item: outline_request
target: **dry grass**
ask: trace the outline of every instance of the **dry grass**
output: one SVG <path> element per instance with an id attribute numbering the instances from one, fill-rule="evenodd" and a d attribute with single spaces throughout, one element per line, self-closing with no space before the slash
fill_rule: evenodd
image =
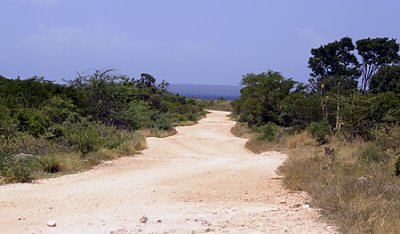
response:
<path id="1" fill-rule="evenodd" d="M 256 134 L 249 129 L 247 125 L 248 124 L 237 122 L 231 130 L 231 132 L 234 136 L 246 139 L 248 139 L 248 140 L 245 145 L 245 147 L 254 153 L 260 153 L 268 151 L 276 151 L 285 150 L 282 148 L 282 144 L 276 141 L 271 142 L 263 141 L 259 140 Z"/>
<path id="2" fill-rule="evenodd" d="M 318 146 L 312 143 L 312 139 L 301 133 L 288 141 L 288 150 L 289 158 L 278 170 L 285 176 L 284 183 L 289 189 L 306 191 L 313 197 L 312 206 L 320 208 L 324 216 L 337 224 L 343 233 L 398 233 L 400 226 L 400 184 L 400 180 L 393 175 L 394 158 L 384 163 L 372 162 L 367 162 L 360 160 L 360 154 L 368 144 L 361 141 L 347 142 L 340 139 L 331 139 L 330 145 Z M 325 147 L 335 151 L 325 154 Z"/>
<path id="3" fill-rule="evenodd" d="M 111 149 L 101 149 L 95 152 L 91 152 L 87 154 L 83 154 L 76 152 L 64 152 L 32 157 L 21 160 L 17 160 L 11 155 L 2 156 L 4 161 L 0 164 L 1 168 L 0 185 L 8 183 L 23 182 L 30 182 L 35 179 L 46 178 L 50 178 L 62 175 L 74 173 L 90 169 L 106 160 L 113 160 L 123 156 L 134 155 L 139 151 L 146 148 L 146 140 L 144 136 L 138 133 L 133 135 L 130 139 L 122 143 L 115 148 Z"/>
<path id="4" fill-rule="evenodd" d="M 232 102 L 231 100 L 222 100 L 216 99 L 218 100 L 212 100 L 211 102 L 206 108 L 210 110 L 228 111 L 231 112 L 233 111 Z"/>
<path id="5" fill-rule="evenodd" d="M 248 139 L 252 137 L 254 135 L 247 126 L 247 124 L 243 123 L 237 122 L 230 130 L 233 135 L 237 137 Z"/>
<path id="6" fill-rule="evenodd" d="M 198 123 L 198 121 L 181 121 L 177 123 L 175 123 L 173 124 L 174 128 L 176 126 L 190 126 L 194 125 Z"/>
<path id="7" fill-rule="evenodd" d="M 304 131 L 291 137 L 287 140 L 287 148 L 290 149 L 295 149 L 299 147 L 314 147 L 317 145 L 316 142 L 310 135 L 307 131 Z"/>
<path id="8" fill-rule="evenodd" d="M 7 181 L 5 177 L 1 176 L 0 177 L 0 186 L 3 185 L 4 185 L 8 182 L 5 181 Z"/>
<path id="9" fill-rule="evenodd" d="M 169 130 L 164 130 L 150 129 L 146 129 L 140 130 L 141 134 L 145 137 L 152 137 L 163 138 L 174 135 L 177 133 L 176 129 L 173 128 Z"/>
<path id="10" fill-rule="evenodd" d="M 231 130 L 234 135 L 250 139 L 245 146 L 254 152 L 279 149 L 288 154 L 288 158 L 279 169 L 279 173 L 284 175 L 284 185 L 291 190 L 299 190 L 308 192 L 312 197 L 312 207 L 319 208 L 327 221 L 335 223 L 343 233 L 399 233 L 400 227 L 400 178 L 394 176 L 394 166 L 397 156 L 393 154 L 383 162 L 373 162 L 360 159 L 363 154 L 367 155 L 376 154 L 380 156 L 394 151 L 386 147 L 380 152 L 374 152 L 373 143 L 367 143 L 360 140 L 349 142 L 343 139 L 333 137 L 327 145 L 320 145 L 305 131 L 290 137 L 285 141 L 268 143 L 257 141 L 255 135 L 243 124 L 238 124 Z M 371 155 L 371 159 L 377 155 Z"/>

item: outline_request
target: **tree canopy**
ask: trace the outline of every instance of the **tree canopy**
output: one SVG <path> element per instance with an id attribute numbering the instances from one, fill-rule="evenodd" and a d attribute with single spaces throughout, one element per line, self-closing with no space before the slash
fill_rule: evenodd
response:
<path id="1" fill-rule="evenodd" d="M 400 66 L 389 66 L 381 69 L 374 75 L 371 78 L 369 86 L 369 91 L 373 93 L 393 92 L 399 94 L 400 94 Z"/>
<path id="2" fill-rule="evenodd" d="M 368 38 L 359 40 L 356 42 L 358 54 L 362 57 L 362 77 L 361 86 L 362 90 L 366 91 L 369 85 L 370 79 L 379 69 L 385 66 L 396 64 L 400 61 L 400 57 L 398 54 L 399 50 L 399 46 L 395 39 L 390 39 L 386 37 L 382 38 Z"/>
<path id="3" fill-rule="evenodd" d="M 309 80 L 313 90 L 317 92 L 321 92 L 321 87 L 323 84 L 328 92 L 336 86 L 335 82 L 333 82 L 334 85 L 330 84 L 329 85 L 325 84 L 326 79 L 333 77 L 334 81 L 336 77 L 341 77 L 347 79 L 349 84 L 355 84 L 360 74 L 360 70 L 359 69 L 360 65 L 356 57 L 353 52 L 355 48 L 351 38 L 345 37 L 338 41 L 335 41 L 311 50 L 311 56 L 308 62 L 308 65 L 311 70 L 310 74 L 312 78 Z"/>
<path id="4" fill-rule="evenodd" d="M 252 73 L 244 76 L 240 84 L 244 86 L 241 90 L 241 97 L 235 104 L 236 110 L 240 113 L 241 117 L 251 124 L 259 124 L 269 122 L 280 123 L 281 121 L 278 110 L 280 101 L 286 97 L 295 86 L 296 82 L 291 79 L 285 79 L 280 73 L 269 70 L 270 71 L 257 74 Z"/>

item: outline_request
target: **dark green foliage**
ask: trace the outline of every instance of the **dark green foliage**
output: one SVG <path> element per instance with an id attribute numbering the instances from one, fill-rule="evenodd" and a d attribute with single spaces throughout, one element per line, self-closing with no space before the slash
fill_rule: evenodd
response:
<path id="1" fill-rule="evenodd" d="M 105 71 L 97 71 L 93 74 L 88 76 L 81 76 L 70 82 L 71 87 L 75 88 L 80 96 L 80 101 L 77 107 L 85 116 L 89 116 L 94 120 L 99 121 L 107 125 L 113 125 L 119 128 L 133 130 L 144 128 L 150 128 L 154 126 L 157 119 L 151 117 L 156 113 L 161 112 L 169 116 L 173 113 L 184 115 L 194 115 L 202 111 L 202 108 L 197 105 L 194 101 L 165 91 L 169 83 L 163 81 L 160 85 L 156 85 L 156 79 L 148 73 L 142 73 L 140 79 L 136 80 L 126 76 L 113 74 L 111 70 Z"/>
<path id="2" fill-rule="evenodd" d="M 357 80 L 360 74 L 360 65 L 356 57 L 353 53 L 355 47 L 350 37 L 344 37 L 339 41 L 335 41 L 311 50 L 312 55 L 308 63 L 309 67 L 312 71 L 310 75 L 313 77 L 310 80 L 312 87 L 315 92 L 321 92 L 321 85 L 327 85 L 323 88 L 328 92 L 333 88 L 336 87 L 339 80 L 335 80 L 339 77 L 346 80 L 347 83 L 356 85 L 355 81 Z M 333 79 L 332 81 L 325 81 L 326 78 Z M 350 86 L 350 89 L 354 89 L 355 87 Z"/>
<path id="3" fill-rule="evenodd" d="M 150 128 L 151 118 L 152 112 L 148 103 L 149 102 L 140 101 L 138 102 L 131 102 L 126 110 L 122 111 L 120 114 L 121 119 L 127 123 L 133 130 L 144 128 Z"/>
<path id="4" fill-rule="evenodd" d="M 97 71 L 93 74 L 88 76 L 79 76 L 77 79 L 70 81 L 70 86 L 78 90 L 81 96 L 79 105 L 81 112 L 85 115 L 91 116 L 95 120 L 100 121 L 106 124 L 123 125 L 118 118 L 118 114 L 125 109 L 129 102 L 134 101 L 137 88 L 132 82 L 132 80 L 125 76 L 112 74 L 110 69 L 105 71 Z"/>
<path id="5" fill-rule="evenodd" d="M 60 97 L 61 96 L 54 96 L 49 99 L 40 110 L 48 117 L 51 122 L 60 124 L 63 123 L 68 120 L 73 122 L 79 120 L 79 116 L 76 112 L 76 108 L 72 101 L 72 100 Z"/>
<path id="6" fill-rule="evenodd" d="M 23 132 L 27 132 L 31 134 L 33 136 L 37 138 L 45 133 L 50 126 L 50 122 L 47 116 L 35 109 L 32 109 L 22 108 L 15 114 L 18 126 L 18 130 Z"/>
<path id="7" fill-rule="evenodd" d="M 104 142 L 97 130 L 97 124 L 86 121 L 81 122 L 76 124 L 67 124 L 64 128 L 65 140 L 70 146 L 74 148 L 80 152 L 84 155 L 90 152 L 96 151 L 100 149 Z"/>
<path id="8" fill-rule="evenodd" d="M 172 129 L 172 125 L 171 123 L 164 114 L 157 114 L 153 116 L 154 121 L 153 128 L 155 129 L 164 130 L 168 130 Z"/>
<path id="9" fill-rule="evenodd" d="M 52 155 L 58 153 L 78 152 L 85 156 L 90 153 L 103 149 L 117 149 L 133 138 L 133 131 L 144 128 L 159 130 L 170 130 L 175 122 L 192 120 L 196 121 L 203 113 L 203 107 L 193 100 L 167 92 L 168 83 L 164 81 L 156 86 L 156 79 L 149 74 L 143 73 L 138 80 L 122 75 L 115 74 L 110 70 L 105 71 L 95 71 L 92 75 L 81 76 L 71 81 L 66 85 L 61 85 L 36 77 L 25 80 L 11 80 L 0 77 L 0 140 L 0 152 L 11 154 L 24 153 L 39 155 Z M 47 165 L 45 171 L 58 171 Z"/>
<path id="10" fill-rule="evenodd" d="M 328 123 L 324 121 L 319 121 L 321 122 L 313 122 L 309 125 L 308 130 L 313 138 L 320 144 L 324 144 L 327 143 L 329 134 L 330 134 L 329 124 Z"/>
<path id="11" fill-rule="evenodd" d="M 390 66 L 382 68 L 376 73 L 376 74 L 372 76 L 369 84 L 369 91 L 373 93 L 392 92 L 397 93 L 395 94 L 400 94 L 400 66 Z"/>
<path id="12" fill-rule="evenodd" d="M 295 92 L 288 95 L 282 102 L 280 107 L 281 111 L 282 119 L 285 126 L 297 126 L 301 128 L 305 128 L 307 126 L 312 122 L 318 121 L 322 119 L 321 104 L 321 97 L 317 95 L 313 94 L 309 94 L 301 92 Z"/>
<path id="13" fill-rule="evenodd" d="M 13 156 L 9 154 L 5 154 L 0 152 L 0 176 L 4 176 L 8 182 L 19 182 L 23 183 L 30 182 L 36 178 L 34 174 L 38 165 L 37 159 L 33 157 L 29 157 L 22 159 L 18 159 Z"/>
<path id="14" fill-rule="evenodd" d="M 4 104 L 3 106 L 0 102 L 0 110 L 1 108 L 0 115 L 0 140 L 2 140 L 8 143 L 13 136 L 17 133 L 17 122 L 11 115 L 11 111 Z"/>
<path id="15" fill-rule="evenodd" d="M 234 110 L 239 116 L 240 120 L 248 122 L 252 125 L 260 125 L 269 122 L 280 124 L 282 120 L 279 114 L 279 110 L 280 102 L 290 93 L 291 89 L 295 86 L 296 82 L 291 79 L 285 79 L 280 73 L 269 70 L 268 72 L 259 74 L 249 74 L 243 77 L 241 84 L 245 87 L 241 89 L 241 95 L 240 99 L 234 102 Z"/>
<path id="16" fill-rule="evenodd" d="M 258 140 L 267 141 L 271 142 L 275 140 L 276 140 L 278 132 L 278 126 L 275 124 L 270 122 L 265 125 L 260 127 L 259 129 Z"/>
<path id="17" fill-rule="evenodd" d="M 395 39 L 390 39 L 386 37 L 384 38 L 368 38 L 360 40 L 356 42 L 358 54 L 362 57 L 362 83 L 361 85 L 363 90 L 366 91 L 368 87 L 370 82 L 370 78 L 382 67 L 395 64 L 400 61 L 400 57 L 398 54 L 399 50 L 399 46 Z"/>
<path id="18" fill-rule="evenodd" d="M 304 85 L 282 77 L 279 72 L 270 72 L 258 74 L 249 74 L 243 77 L 242 81 L 241 98 L 233 103 L 234 112 L 240 121 L 247 122 L 251 125 L 261 126 L 271 122 L 292 129 L 301 129 L 308 128 L 321 144 L 325 143 L 330 135 L 343 136 L 350 141 L 359 138 L 366 140 L 374 140 L 373 130 L 382 124 L 400 124 L 400 69 L 398 65 L 392 65 L 399 62 L 399 46 L 395 40 L 386 38 L 365 39 L 357 41 L 357 49 L 362 59 L 363 66 L 360 70 L 360 64 L 354 54 L 355 48 L 351 38 L 345 37 L 339 41 L 335 41 L 311 50 L 311 57 L 309 61 L 309 67 L 311 71 L 310 85 Z M 363 77 L 362 91 L 357 90 L 357 80 L 362 73 Z M 369 84 L 369 92 L 364 91 Z"/>

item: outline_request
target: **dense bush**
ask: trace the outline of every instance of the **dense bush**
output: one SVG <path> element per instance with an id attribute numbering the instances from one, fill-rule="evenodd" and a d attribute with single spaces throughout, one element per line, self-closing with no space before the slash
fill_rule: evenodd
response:
<path id="1" fill-rule="evenodd" d="M 50 125 L 50 121 L 49 121 L 48 117 L 39 111 L 34 109 L 28 109 L 24 108 L 19 110 L 16 114 L 16 118 L 18 122 L 18 130 L 22 132 L 27 132 L 33 136 L 37 138 L 41 135 L 42 135 L 46 132 Z"/>
<path id="2" fill-rule="evenodd" d="M 131 128 L 135 130 L 143 128 L 148 128 L 150 127 L 152 111 L 151 111 L 148 103 L 143 101 L 138 101 L 140 102 L 132 102 L 130 103 L 128 108 L 122 112 L 121 113 L 121 119 L 125 121 Z"/>
<path id="3" fill-rule="evenodd" d="M 36 158 L 32 157 L 23 158 L 19 159 L 9 154 L 0 153 L 0 176 L 5 177 L 7 182 L 30 182 L 36 178 L 34 173 L 38 165 Z"/>
<path id="4" fill-rule="evenodd" d="M 153 117 L 154 121 L 153 128 L 161 130 L 170 130 L 172 128 L 172 124 L 171 123 L 164 114 L 158 114 L 154 116 Z"/>
<path id="5" fill-rule="evenodd" d="M 135 130 L 144 129 L 150 129 L 158 135 L 169 135 L 173 133 L 172 126 L 181 121 L 195 121 L 205 114 L 201 102 L 167 92 L 168 83 L 164 81 L 156 86 L 156 79 L 149 74 L 144 73 L 137 79 L 115 74 L 110 70 L 105 71 L 97 71 L 90 75 L 82 75 L 64 85 L 56 84 L 39 77 L 23 80 L 19 79 L 13 80 L 0 77 L 0 133 L 1 175 L 9 182 L 17 181 L 28 182 L 33 179 L 33 174 L 48 173 L 55 173 L 61 171 L 73 171 L 77 169 L 87 167 L 78 164 L 96 165 L 100 160 L 114 158 L 115 154 L 129 155 L 145 147 L 145 139 Z M 13 154 L 25 153 L 34 155 L 33 160 L 13 160 Z M 62 157 L 58 155 L 67 155 Z M 76 156 L 80 157 L 79 161 Z"/>
<path id="6" fill-rule="evenodd" d="M 370 144 L 366 144 L 363 148 L 361 148 L 358 154 L 361 161 L 372 162 L 384 162 L 388 160 L 389 160 L 390 157 L 389 154 L 379 147 L 372 143 L 368 143 Z"/>
<path id="7" fill-rule="evenodd" d="M 278 130 L 278 126 L 275 124 L 270 122 L 265 125 L 260 127 L 259 128 L 258 132 L 259 131 L 257 139 L 260 140 L 264 141 L 263 140 L 271 142 L 277 139 Z"/>
<path id="8" fill-rule="evenodd" d="M 330 134 L 329 124 L 327 122 L 323 121 L 319 122 L 313 122 L 309 125 L 308 130 L 313 138 L 320 144 L 324 144 L 327 143 L 328 139 L 328 135 Z"/>

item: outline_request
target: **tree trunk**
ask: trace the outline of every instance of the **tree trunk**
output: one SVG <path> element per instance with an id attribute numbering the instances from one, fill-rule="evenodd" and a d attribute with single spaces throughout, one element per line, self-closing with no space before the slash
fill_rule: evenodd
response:
<path id="1" fill-rule="evenodd" d="M 337 106 L 336 121 L 335 134 L 338 135 L 340 134 L 341 127 L 340 112 L 340 82 L 338 82 L 337 93 Z"/>

